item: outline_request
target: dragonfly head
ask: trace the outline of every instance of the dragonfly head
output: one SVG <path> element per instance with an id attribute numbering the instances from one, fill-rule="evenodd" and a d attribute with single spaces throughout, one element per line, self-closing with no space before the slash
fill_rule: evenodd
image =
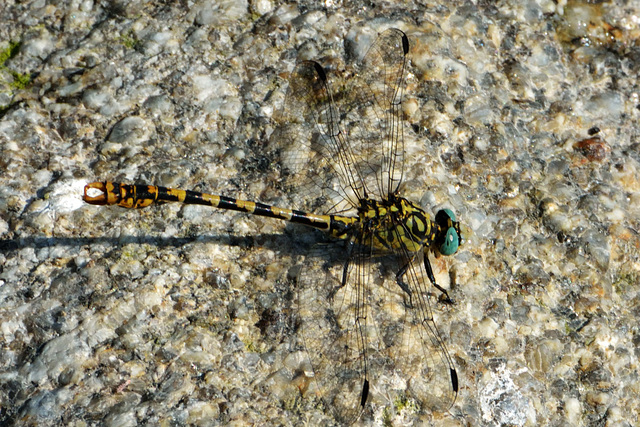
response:
<path id="1" fill-rule="evenodd" d="M 460 229 L 460 224 L 456 220 L 455 214 L 449 209 L 444 209 L 437 212 L 435 219 L 435 221 L 439 228 L 438 236 L 436 242 L 440 253 L 444 255 L 451 255 L 456 253 L 459 247 L 464 243 Z"/>

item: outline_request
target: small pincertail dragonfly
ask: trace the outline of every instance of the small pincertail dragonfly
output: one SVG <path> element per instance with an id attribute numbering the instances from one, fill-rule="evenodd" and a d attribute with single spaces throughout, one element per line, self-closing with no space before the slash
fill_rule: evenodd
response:
<path id="1" fill-rule="evenodd" d="M 404 174 L 404 130 L 401 111 L 409 40 L 402 30 L 388 29 L 377 38 L 351 76 L 346 90 L 338 96 L 332 92 L 325 70 L 315 61 L 300 61 L 290 76 L 288 92 L 280 119 L 284 127 L 274 136 L 291 143 L 284 156 L 289 156 L 290 173 L 318 189 L 315 194 L 329 206 L 323 215 L 199 192 L 142 184 L 124 184 L 107 181 L 87 184 L 84 193 L 85 202 L 96 205 L 116 205 L 127 208 L 143 208 L 155 203 L 173 202 L 204 205 L 299 223 L 325 231 L 332 237 L 346 241 L 346 247 L 336 251 L 342 259 L 333 263 L 333 280 L 327 260 L 310 259 L 303 265 L 297 285 L 298 324 L 310 362 L 309 386 L 341 423 L 352 423 L 383 399 L 374 396 L 396 395 L 395 400 L 412 401 L 419 409 L 445 411 L 453 405 L 458 393 L 457 374 L 443 339 L 435 323 L 429 299 L 433 297 L 426 284 L 425 276 L 440 292 L 442 301 L 451 302 L 445 289 L 436 283 L 428 254 L 454 255 L 462 243 L 461 226 L 450 209 L 439 210 L 433 219 L 420 207 L 398 194 Z M 385 271 L 391 271 L 391 287 L 379 279 Z"/>

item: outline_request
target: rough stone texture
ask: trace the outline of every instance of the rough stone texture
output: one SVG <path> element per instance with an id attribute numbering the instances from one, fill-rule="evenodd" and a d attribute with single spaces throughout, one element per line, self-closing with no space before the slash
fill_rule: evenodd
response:
<path id="1" fill-rule="evenodd" d="M 4 2 L 0 15 L 0 425 L 332 425 L 330 411 L 312 404 L 288 371 L 302 363 L 289 344 L 296 329 L 289 322 L 294 258 L 320 239 L 315 232 L 272 220 L 196 207 L 162 206 L 140 211 L 88 206 L 80 198 L 85 183 L 107 179 L 184 187 L 281 205 L 291 197 L 281 187 L 272 119 L 282 104 L 287 75 L 298 58 L 316 58 L 333 73 L 361 54 L 380 31 L 392 26 L 405 30 L 413 44 L 405 112 L 412 131 L 407 136 L 407 176 L 403 194 L 430 209 L 449 205 L 474 233 L 454 258 L 434 260 L 434 270 L 457 304 L 451 309 L 436 304 L 435 313 L 460 377 L 460 394 L 448 414 L 410 406 L 386 416 L 381 409 L 362 424 L 505 425 L 638 425 L 638 364 L 640 168 L 639 142 L 640 6 L 634 2 L 538 1 L 384 3 L 385 7 L 357 1 L 289 4 L 262 0 L 179 2 Z"/>

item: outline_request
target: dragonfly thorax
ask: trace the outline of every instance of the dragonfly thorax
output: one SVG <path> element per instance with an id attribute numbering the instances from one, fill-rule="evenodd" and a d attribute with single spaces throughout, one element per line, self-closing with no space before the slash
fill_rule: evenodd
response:
<path id="1" fill-rule="evenodd" d="M 435 248 L 444 255 L 450 255 L 456 252 L 461 243 L 459 226 L 452 211 L 446 209 L 438 212 L 434 221 L 432 221 L 430 215 L 417 205 L 404 198 L 391 195 L 390 197 L 381 201 L 370 199 L 361 199 L 358 211 L 359 220 L 362 237 L 361 243 L 370 244 L 377 249 L 390 250 L 405 250 L 409 252 L 415 252 L 425 247 Z"/>
<path id="2" fill-rule="evenodd" d="M 365 244 L 372 244 L 376 249 L 390 250 L 399 249 L 411 252 L 416 252 L 424 246 L 428 246 L 435 240 L 434 228 L 435 224 L 430 220 L 430 216 L 422 209 L 406 199 L 393 196 L 381 201 L 370 199 L 361 199 L 358 214 Z"/>

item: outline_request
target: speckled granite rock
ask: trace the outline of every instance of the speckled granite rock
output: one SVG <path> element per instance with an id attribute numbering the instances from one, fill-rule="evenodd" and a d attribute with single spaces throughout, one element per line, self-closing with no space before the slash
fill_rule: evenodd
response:
<path id="1" fill-rule="evenodd" d="M 363 53 L 377 33 L 393 25 L 408 33 L 412 46 L 405 111 L 412 132 L 406 136 L 408 172 L 403 194 L 429 209 L 448 204 L 473 231 L 472 238 L 454 258 L 434 260 L 435 273 L 457 303 L 452 308 L 434 307 L 461 381 L 457 402 L 445 415 L 414 406 L 380 408 L 363 425 L 637 425 L 638 416 L 638 313 L 640 188 L 638 143 L 639 137 L 640 5 L 631 2 L 529 1 L 408 3 L 393 7 L 351 2 L 285 4 L 266 0 L 156 4 L 152 2 L 10 2 L 1 7 L 0 38 L 0 425 L 332 425 L 331 413 L 300 393 L 300 378 L 293 375 L 305 357 L 290 348 L 295 331 L 290 312 L 295 257 L 319 240 L 317 233 L 276 221 L 196 207 L 165 206 L 138 211 L 88 206 L 80 200 L 84 183 L 108 179 L 184 187 L 283 205 L 291 198 L 281 187 L 272 117 L 282 104 L 288 74 L 297 58 L 316 58 L 334 74 Z"/>

